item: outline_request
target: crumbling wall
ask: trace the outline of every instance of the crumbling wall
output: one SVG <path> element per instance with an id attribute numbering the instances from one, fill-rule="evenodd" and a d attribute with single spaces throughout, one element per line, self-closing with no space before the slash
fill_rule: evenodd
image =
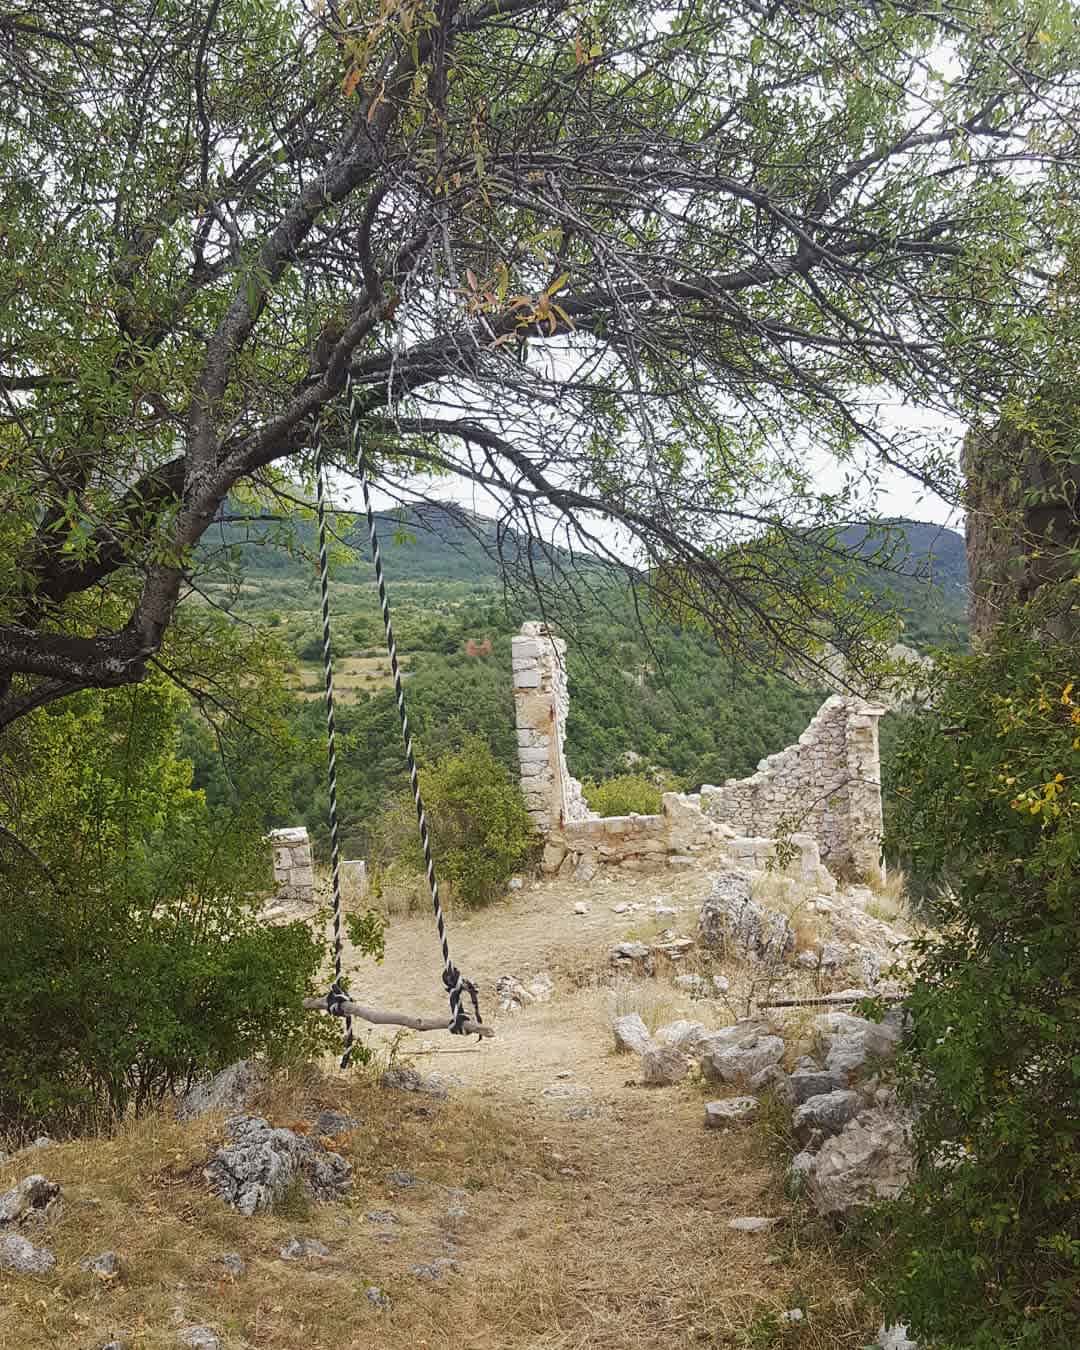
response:
<path id="1" fill-rule="evenodd" d="M 771 836 L 796 829 L 813 835 L 827 864 L 848 869 L 871 881 L 882 880 L 880 845 L 882 830 L 878 721 L 885 708 L 856 699 L 833 695 L 825 702 L 795 744 L 762 760 L 753 776 L 742 780 L 730 779 L 721 787 L 704 786 L 700 792 L 704 814 L 747 835 Z"/>
<path id="2" fill-rule="evenodd" d="M 601 818 L 588 810 L 580 785 L 569 773 L 563 751 L 569 704 L 564 643 L 539 623 L 527 623 L 513 640 L 513 676 L 521 785 L 530 818 L 544 841 L 543 867 L 549 872 L 576 867 L 584 877 L 598 864 L 616 864 L 634 871 L 690 863 L 694 853 L 709 847 L 749 847 L 755 859 L 775 851 L 774 835 L 796 836 L 801 869 L 809 875 L 819 869 L 818 859 L 873 881 L 881 879 L 880 845 L 882 829 L 877 723 L 884 707 L 836 695 L 825 702 L 796 744 L 762 761 L 753 777 L 702 789 L 700 795 L 664 794 L 662 814 Z"/>
<path id="3" fill-rule="evenodd" d="M 293 827 L 271 831 L 267 838 L 272 845 L 275 893 L 279 899 L 311 903 L 314 898 L 314 874 L 310 841 L 306 827 Z"/>

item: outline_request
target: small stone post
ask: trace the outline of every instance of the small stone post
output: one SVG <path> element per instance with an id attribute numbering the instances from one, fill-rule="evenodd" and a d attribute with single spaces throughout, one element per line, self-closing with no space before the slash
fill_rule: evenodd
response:
<path id="1" fill-rule="evenodd" d="M 293 827 L 271 831 L 267 837 L 273 849 L 275 891 L 279 899 L 307 903 L 312 903 L 314 896 L 314 874 L 310 841 L 305 827 Z"/>

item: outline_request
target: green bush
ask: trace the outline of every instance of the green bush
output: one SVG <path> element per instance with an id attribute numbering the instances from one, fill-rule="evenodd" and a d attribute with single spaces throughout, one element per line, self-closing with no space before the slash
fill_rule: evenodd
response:
<path id="1" fill-rule="evenodd" d="M 586 801 L 591 810 L 604 817 L 621 816 L 633 814 L 659 814 L 662 808 L 661 798 L 663 789 L 641 774 L 624 774 L 600 781 L 585 779 L 582 785 Z"/>
<path id="2" fill-rule="evenodd" d="M 333 1038 L 333 1024 L 302 1011 L 301 998 L 316 989 L 325 947 L 303 923 L 272 927 L 259 920 L 254 892 L 269 879 L 259 824 L 240 809 L 214 816 L 191 783 L 191 765 L 177 755 L 182 695 L 155 678 L 134 689 L 82 695 L 28 717 L 8 734 L 0 767 L 0 1014 L 0 1128 L 15 1134 L 28 1130 L 66 1131 L 117 1119 L 242 1056 L 261 1056 L 272 1062 L 313 1054 Z"/>
<path id="3" fill-rule="evenodd" d="M 420 769 L 420 780 L 440 881 L 449 883 L 454 896 L 469 908 L 485 905 L 502 893 L 510 876 L 525 863 L 533 845 L 532 827 L 520 791 L 481 736 L 469 736 L 458 751 L 446 754 L 430 766 Z M 412 798 L 399 798 L 384 813 L 375 834 L 376 863 L 384 872 L 405 864 L 414 874 L 423 869 Z"/>
<path id="4" fill-rule="evenodd" d="M 917 1169 L 909 1194 L 886 1216 L 897 1228 L 892 1286 L 895 1307 L 916 1333 L 941 1349 L 1006 1347 L 1059 1350 L 1080 1345 L 1080 690 L 1075 647 L 1047 639 L 1029 613 L 1015 616 L 977 655 L 948 657 L 932 678 L 932 708 L 897 755 L 892 842 L 919 875 L 938 934 L 920 943 L 921 964 L 910 1002 L 915 1028 L 907 1065 L 909 1088 L 920 1106 L 915 1133 Z"/>

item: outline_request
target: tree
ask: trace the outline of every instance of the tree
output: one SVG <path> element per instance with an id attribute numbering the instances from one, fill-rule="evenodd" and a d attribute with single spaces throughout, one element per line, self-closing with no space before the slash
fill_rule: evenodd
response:
<path id="1" fill-rule="evenodd" d="M 906 1059 L 915 1112 L 916 1167 L 910 1188 L 885 1214 L 893 1236 L 886 1275 L 895 1303 L 921 1344 L 925 1335 L 943 1350 L 1008 1346 L 1068 1350 L 1080 1338 L 1080 1097 L 1080 927 L 1078 920 L 1080 861 L 1080 702 L 1077 698 L 1075 647 L 1049 636 L 1064 610 L 1077 607 L 1076 585 L 1048 587 L 1028 606 L 1014 606 L 975 653 L 945 656 L 928 678 L 932 708 L 920 714 L 896 762 L 892 832 L 911 874 L 921 883 L 934 931 L 917 943 L 917 973 L 907 1003 L 913 1018 Z"/>
<path id="2" fill-rule="evenodd" d="M 216 810 L 191 786 L 192 765 L 178 754 L 184 696 L 158 673 L 136 688 L 84 692 L 61 707 L 39 710 L 8 731 L 0 779 L 0 1020 L 6 1030 L 0 1050 L 0 1123 L 19 1132 L 78 1128 L 148 1108 L 195 1078 L 251 1054 L 274 1062 L 311 1056 L 333 1041 L 334 1031 L 302 1011 L 302 998 L 316 990 L 328 950 L 303 921 L 277 926 L 264 922 L 258 885 L 269 882 L 269 859 L 258 813 L 262 796 L 251 790 Z"/>
<path id="3" fill-rule="evenodd" d="M 352 379 L 354 427 L 386 490 L 455 472 L 499 506 L 498 544 L 537 582 L 535 551 L 514 541 L 557 531 L 572 555 L 591 549 L 646 579 L 661 568 L 666 598 L 757 656 L 815 638 L 847 555 L 831 527 L 864 471 L 859 454 L 939 479 L 948 465 L 940 446 L 880 411 L 890 401 L 977 417 L 1029 380 L 1042 343 L 1038 314 L 1054 249 L 1053 205 L 1067 195 L 1077 148 L 1077 33 L 1069 4 L 1003 0 L 977 12 L 955 2 L 864 6 L 676 0 L 342 0 L 310 14 L 283 0 L 19 1 L 2 16 L 1 268 L 0 726 L 75 690 L 137 683 L 156 660 L 182 598 L 199 584 L 192 551 L 226 501 L 279 491 L 311 470 L 316 418 L 332 461 L 348 468 L 342 393 Z M 820 488 L 818 446 L 851 464 L 846 488 Z M 865 617 L 856 603 L 840 614 L 850 630 Z"/>

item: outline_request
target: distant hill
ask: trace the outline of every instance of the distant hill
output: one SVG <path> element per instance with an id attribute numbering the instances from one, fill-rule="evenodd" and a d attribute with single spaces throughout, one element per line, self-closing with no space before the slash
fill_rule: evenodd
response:
<path id="1" fill-rule="evenodd" d="M 936 525 L 899 518 L 849 525 L 836 536 L 840 546 L 865 555 L 868 565 L 858 582 L 902 617 L 904 641 L 920 648 L 962 640 L 966 625 L 966 562 L 963 538 L 955 531 Z M 531 570 L 543 581 L 570 558 L 563 551 L 500 528 L 496 522 L 451 503 L 431 503 L 376 515 L 380 542 L 390 581 L 419 583 L 456 582 L 475 587 L 495 587 L 503 574 L 527 578 Z M 311 578 L 317 546 L 316 524 L 309 518 L 280 522 L 269 519 L 215 524 L 204 538 L 204 553 L 226 548 L 250 585 Z M 358 516 L 339 540 L 355 552 L 352 560 L 334 565 L 334 576 L 340 582 L 364 585 L 373 583 L 365 518 Z M 576 557 L 572 564 L 580 570 L 583 561 Z"/>
<path id="2" fill-rule="evenodd" d="M 840 532 L 839 540 L 844 547 L 861 552 L 868 560 L 880 562 L 912 579 L 938 587 L 947 598 L 963 601 L 966 597 L 967 567 L 964 538 L 959 533 L 943 526 L 898 518 L 850 526 Z"/>
<path id="3" fill-rule="evenodd" d="M 451 580 L 495 584 L 504 568 L 510 572 L 533 566 L 546 571 L 561 552 L 534 540 L 530 545 L 513 531 L 501 530 L 495 521 L 452 504 L 418 504 L 406 510 L 376 513 L 380 547 L 388 572 L 397 580 L 418 581 Z M 317 553 L 317 526 L 311 519 L 294 519 L 285 526 L 268 518 L 265 524 L 260 521 L 215 523 L 204 538 L 204 552 L 228 546 L 249 581 L 264 576 L 279 580 L 309 575 L 311 569 L 304 559 Z M 334 575 L 346 581 L 362 582 L 373 577 L 366 518 L 357 515 L 354 524 L 336 539 L 357 553 L 355 561 L 336 565 Z"/>

